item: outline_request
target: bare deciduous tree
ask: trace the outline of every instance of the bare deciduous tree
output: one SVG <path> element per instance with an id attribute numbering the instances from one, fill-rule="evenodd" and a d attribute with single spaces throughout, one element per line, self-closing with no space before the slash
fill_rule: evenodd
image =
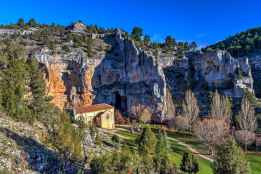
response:
<path id="1" fill-rule="evenodd" d="M 194 127 L 194 131 L 197 136 L 208 145 L 209 149 L 209 153 L 212 155 L 214 154 L 214 149 L 215 145 L 217 145 L 223 143 L 226 136 L 228 135 L 229 131 L 229 127 L 228 127 L 226 122 L 222 119 L 207 118 L 205 119 L 197 122 Z"/>
<path id="2" fill-rule="evenodd" d="M 243 97 L 241 104 L 241 110 L 239 114 L 238 121 L 240 129 L 243 130 L 253 132 L 256 130 L 256 119 L 254 107 L 252 107 L 250 101 L 246 98 L 248 97 Z M 247 150 L 247 141 L 248 137 L 246 135 L 245 137 L 245 141 L 244 146 L 245 144 L 245 150 Z"/>
<path id="3" fill-rule="evenodd" d="M 176 109 L 175 105 L 173 101 L 172 95 L 170 91 L 171 90 L 167 88 L 166 93 L 166 118 L 167 120 L 171 120 L 175 118 L 176 114 Z"/>
<path id="4" fill-rule="evenodd" d="M 186 131 L 190 128 L 187 117 L 179 116 L 178 115 L 175 119 L 175 127 L 177 130 Z"/>
<path id="5" fill-rule="evenodd" d="M 222 96 L 216 91 L 213 96 L 212 98 L 211 105 L 210 117 L 217 119 L 225 119 L 226 121 L 230 121 L 231 109 L 231 102 L 230 102 L 228 97 Z"/>
<path id="6" fill-rule="evenodd" d="M 239 130 L 235 132 L 235 138 L 238 143 L 245 146 L 246 144 L 247 146 L 252 144 L 253 142 L 254 144 L 255 138 L 255 133 L 247 130 Z"/>
<path id="7" fill-rule="evenodd" d="M 187 90 L 185 94 L 185 98 L 182 105 L 183 113 L 182 111 L 182 116 L 186 117 L 188 121 L 189 131 L 192 131 L 192 127 L 195 122 L 197 119 L 199 113 L 199 109 L 196 97 L 194 95 L 191 90 Z"/>

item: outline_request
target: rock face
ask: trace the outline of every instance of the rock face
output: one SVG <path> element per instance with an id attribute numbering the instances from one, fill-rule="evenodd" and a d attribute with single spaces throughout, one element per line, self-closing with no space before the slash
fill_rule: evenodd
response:
<path id="1" fill-rule="evenodd" d="M 90 76 L 92 75 L 92 71 L 90 71 L 85 63 L 86 55 L 80 50 L 75 50 L 69 54 L 59 55 L 52 55 L 48 49 L 41 49 L 40 51 L 35 53 L 36 59 L 45 66 L 46 70 L 47 94 L 53 97 L 52 101 L 55 105 L 61 109 L 63 109 L 67 107 L 71 107 L 75 105 L 92 104 L 92 97 L 90 81 Z"/>
<path id="2" fill-rule="evenodd" d="M 47 140 L 48 133 L 46 129 L 41 123 L 37 122 L 32 125 L 25 123 L 21 122 L 17 122 L 13 120 L 9 117 L 5 116 L 1 113 L 0 114 L 0 150 L 1 150 L 0 157 L 0 171 L 9 171 L 8 173 L 30 174 L 41 173 L 60 173 L 63 166 L 65 166 L 65 173 L 77 173 L 76 167 L 72 165 L 69 161 L 63 161 L 60 157 L 56 150 L 49 147 L 43 143 Z"/>
<path id="3" fill-rule="evenodd" d="M 250 61 L 247 57 L 234 59 L 229 53 L 224 51 L 206 52 L 197 52 L 189 53 L 181 59 L 176 58 L 174 52 L 166 52 L 159 50 L 155 56 L 155 50 L 138 48 L 133 41 L 125 37 L 121 30 L 117 30 L 112 34 L 107 34 L 100 38 L 92 39 L 92 54 L 86 54 L 83 48 L 78 48 L 70 47 L 70 51 L 66 53 L 62 52 L 54 55 L 47 49 L 40 49 L 34 53 L 34 57 L 46 67 L 47 90 L 48 94 L 53 97 L 53 103 L 62 109 L 82 105 L 97 103 L 105 103 L 113 105 L 125 115 L 136 118 L 144 112 L 149 111 L 151 119 L 158 122 L 171 118 L 176 114 L 168 111 L 173 110 L 173 100 L 178 105 L 182 102 L 186 89 L 191 88 L 196 94 L 203 115 L 207 115 L 210 93 L 217 89 L 223 94 L 234 99 L 242 98 L 245 89 L 251 93 L 260 94 L 258 86 L 259 80 L 258 70 L 261 69 L 257 63 L 260 59 L 259 54 L 251 57 Z M 167 96 L 167 91 L 172 95 Z M 80 35 L 85 33 L 77 33 Z"/>
<path id="4" fill-rule="evenodd" d="M 253 86 L 255 93 L 256 97 L 261 98 L 261 51 L 258 51 L 253 53 L 249 55 L 248 54 L 250 65 L 251 63 L 251 68 L 253 79 L 254 81 Z"/>
<path id="5" fill-rule="evenodd" d="M 121 31 L 117 30 L 108 40 L 103 50 L 99 46 L 99 51 L 94 52 L 92 57 L 88 57 L 81 49 L 73 49 L 70 53 L 64 54 L 51 55 L 49 49 L 41 49 L 41 51 L 35 53 L 35 57 L 46 67 L 47 91 L 49 95 L 53 97 L 52 102 L 57 106 L 62 109 L 79 105 L 83 105 L 95 103 L 106 103 L 114 105 L 116 108 L 126 115 L 137 117 L 145 110 L 149 110 L 154 121 L 162 121 L 168 116 L 165 114 L 166 108 L 165 100 L 166 94 L 166 87 L 165 76 L 158 60 L 149 52 L 145 52 L 137 48 L 133 41 L 124 38 Z M 108 46 L 111 50 L 105 50 Z"/>
<path id="6" fill-rule="evenodd" d="M 71 30 L 74 32 L 84 32 L 85 29 L 86 31 L 86 25 L 80 22 L 77 22 L 72 25 L 67 28 Z"/>
<path id="7" fill-rule="evenodd" d="M 250 65 L 247 58 L 241 58 L 237 59 L 233 58 L 230 54 L 224 51 L 217 51 L 215 52 L 208 52 L 204 54 L 200 54 L 193 57 L 192 56 L 192 60 L 195 71 L 194 77 L 196 81 L 202 80 L 207 83 L 208 87 L 213 88 L 222 89 L 226 90 L 227 89 L 231 89 L 235 90 L 239 88 L 245 88 L 252 92 L 253 86 L 253 82 Z M 237 96 L 236 92 L 237 91 L 231 91 L 231 96 Z"/>
<path id="8" fill-rule="evenodd" d="M 171 89 L 173 96 L 179 101 L 184 98 L 184 93 L 187 88 L 191 88 L 196 95 L 203 115 L 206 115 L 209 108 L 208 103 L 209 105 L 210 92 L 217 89 L 221 93 L 226 96 L 232 97 L 232 99 L 237 99 L 242 97 L 245 89 L 251 93 L 254 93 L 253 86 L 253 80 L 251 72 L 251 67 L 248 58 L 240 58 L 236 59 L 231 56 L 228 52 L 224 51 L 216 51 L 214 52 L 210 52 L 200 53 L 202 52 L 188 54 L 187 56 L 180 60 L 175 60 L 173 65 L 165 69 L 165 73 L 167 78 L 167 82 Z"/>
<path id="9" fill-rule="evenodd" d="M 134 42 L 123 38 L 121 31 L 118 30 L 112 42 L 113 47 L 110 53 L 106 54 L 100 64 L 95 68 L 95 72 L 92 81 L 93 87 L 96 95 L 95 102 L 105 102 L 113 105 L 122 112 L 134 117 L 136 117 L 141 113 L 147 109 L 152 113 L 152 119 L 156 121 L 164 119 L 166 88 L 165 77 L 162 69 L 159 65 L 158 60 L 150 54 L 138 49 L 135 45 Z"/>

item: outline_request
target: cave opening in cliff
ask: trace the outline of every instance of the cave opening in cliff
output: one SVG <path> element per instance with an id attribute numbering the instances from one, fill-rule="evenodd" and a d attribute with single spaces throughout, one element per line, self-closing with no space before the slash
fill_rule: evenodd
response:
<path id="1" fill-rule="evenodd" d="M 127 112 L 127 96 L 124 96 L 120 95 L 120 93 L 118 91 L 114 93 L 115 97 L 115 108 L 122 112 L 123 113 Z"/>

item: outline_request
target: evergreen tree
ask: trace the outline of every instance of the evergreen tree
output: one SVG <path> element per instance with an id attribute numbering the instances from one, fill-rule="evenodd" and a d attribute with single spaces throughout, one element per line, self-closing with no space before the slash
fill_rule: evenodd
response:
<path id="1" fill-rule="evenodd" d="M 145 45 L 149 45 L 151 43 L 151 39 L 149 35 L 145 35 L 143 41 Z"/>
<path id="2" fill-rule="evenodd" d="M 145 127 L 144 129 L 143 127 L 143 130 L 141 134 L 137 139 L 138 149 L 139 153 L 145 155 L 154 155 L 155 153 L 156 141 L 156 137 L 155 135 L 149 127 Z"/>
<path id="3" fill-rule="evenodd" d="M 226 143 L 222 145 L 217 146 L 216 152 L 214 160 L 214 164 L 213 169 L 215 174 L 250 174 L 250 169 L 247 161 L 245 157 L 244 153 L 241 149 L 231 137 L 230 139 L 228 139 Z"/>
<path id="4" fill-rule="evenodd" d="M 27 104 L 28 95 L 27 84 L 28 73 L 26 71 L 26 66 L 25 61 L 21 59 L 17 60 L 11 59 L 10 61 L 9 59 L 8 67 L 2 71 L 0 79 L 1 79 L 1 89 L 2 105 L 5 110 L 8 114 L 9 115 L 15 118 L 20 120 L 24 120 L 31 115 L 28 108 L 26 104 Z"/>
<path id="5" fill-rule="evenodd" d="M 20 26 L 18 27 L 23 28 L 25 26 L 25 22 L 23 18 L 20 18 L 17 22 L 17 26 Z"/>
<path id="6" fill-rule="evenodd" d="M 139 42 L 140 40 L 141 42 L 141 38 L 143 35 L 143 29 L 139 27 L 134 27 L 131 33 L 132 40 L 133 38 L 134 40 Z"/>
<path id="7" fill-rule="evenodd" d="M 157 173 L 164 174 L 175 173 L 176 169 L 175 165 L 171 162 L 168 154 L 170 149 L 169 149 L 166 132 L 163 130 L 159 130 L 158 136 L 158 140 L 156 145 L 154 161 L 155 163 L 155 170 Z"/>
<path id="8" fill-rule="evenodd" d="M 138 146 L 138 151 L 140 155 L 141 159 L 138 170 L 139 170 L 140 173 L 144 173 L 146 174 L 150 172 L 154 168 L 153 161 L 155 153 L 156 141 L 156 137 L 155 135 L 149 127 L 145 127 L 142 132 L 140 136 L 136 139 Z"/>
<path id="9" fill-rule="evenodd" d="M 30 27 L 37 27 L 38 23 L 37 22 L 34 18 L 32 18 L 29 20 L 27 25 Z"/>
<path id="10" fill-rule="evenodd" d="M 195 51 L 197 47 L 196 41 L 195 43 L 194 41 L 190 43 L 189 48 L 193 51 Z"/>
<path id="11" fill-rule="evenodd" d="M 39 65 L 37 61 L 35 59 L 31 59 L 29 65 L 29 69 L 31 77 L 30 82 L 30 88 L 32 95 L 32 100 L 30 104 L 30 108 L 32 109 L 33 113 L 36 117 L 41 117 L 41 119 L 44 115 L 44 114 L 48 112 L 49 99 L 46 95 L 45 92 L 46 88 L 45 83 L 43 77 L 43 75 L 39 69 Z"/>
<path id="12" fill-rule="evenodd" d="M 196 160 L 193 155 L 186 152 L 183 155 L 183 156 L 180 166 L 181 171 L 182 171 L 186 172 L 190 174 L 194 174 L 198 173 L 199 169 L 199 165 L 197 161 Z"/>
<path id="13" fill-rule="evenodd" d="M 175 39 L 171 36 L 167 36 L 165 39 L 165 46 L 168 48 L 173 48 L 174 47 L 176 43 Z"/>
<path id="14" fill-rule="evenodd" d="M 7 114 L 12 117 L 21 120 L 27 119 L 31 120 L 30 115 L 31 116 L 30 112 L 27 106 L 29 94 L 28 87 L 29 75 L 27 71 L 26 72 L 27 66 L 24 56 L 24 51 L 22 47 L 12 42 L 6 41 L 6 43 L 1 51 L 0 55 L 5 61 L 6 67 L 1 71 L 0 78 L 1 103 L 2 107 Z"/>
<path id="15" fill-rule="evenodd" d="M 120 143 L 120 139 L 118 135 L 113 135 L 111 139 L 113 143 L 114 147 L 120 148 L 119 147 Z"/>

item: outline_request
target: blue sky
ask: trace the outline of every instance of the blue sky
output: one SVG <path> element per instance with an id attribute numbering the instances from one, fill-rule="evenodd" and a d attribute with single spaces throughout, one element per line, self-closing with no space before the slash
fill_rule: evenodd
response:
<path id="1" fill-rule="evenodd" d="M 143 28 L 145 33 L 149 34 L 154 40 L 160 40 L 164 39 L 166 35 L 172 35 L 178 40 L 195 41 L 202 46 L 213 43 L 235 33 L 254 27 L 261 26 L 261 0 L 124 0 L 36 0 L 2 0 L 0 10 L 0 23 L 7 23 L 16 22 L 18 18 L 22 17 L 27 20 L 32 17 L 43 23 L 49 23 L 54 22 L 66 25 L 74 21 L 79 19 L 88 24 L 96 24 L 103 27 L 118 27 L 130 31 L 135 26 L 139 26 Z"/>

